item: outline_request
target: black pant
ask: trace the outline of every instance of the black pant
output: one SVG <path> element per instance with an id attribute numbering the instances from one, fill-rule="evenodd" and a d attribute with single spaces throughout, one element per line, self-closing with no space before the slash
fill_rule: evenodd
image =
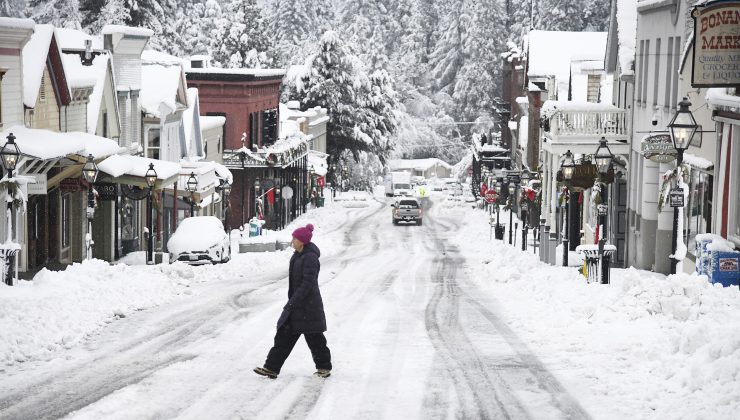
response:
<path id="1" fill-rule="evenodd" d="M 295 333 L 290 326 L 290 321 L 283 324 L 277 331 L 274 340 L 274 345 L 268 354 L 264 367 L 277 373 L 279 373 L 282 367 L 302 333 Z M 317 369 L 332 369 L 330 349 L 327 346 L 327 341 L 323 333 L 319 332 L 317 333 L 309 333 L 303 334 L 311 352 L 315 365 Z"/>

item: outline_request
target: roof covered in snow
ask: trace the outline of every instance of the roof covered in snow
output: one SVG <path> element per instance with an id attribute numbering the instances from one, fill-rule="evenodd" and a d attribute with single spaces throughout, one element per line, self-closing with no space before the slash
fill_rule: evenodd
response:
<path id="1" fill-rule="evenodd" d="M 215 128 L 224 126 L 226 119 L 224 116 L 208 116 L 200 115 L 201 131 L 206 131 Z"/>
<path id="2" fill-rule="evenodd" d="M 528 39 L 529 46 L 528 57 L 528 74 L 529 78 L 554 76 L 557 82 L 558 96 L 562 98 L 567 98 L 567 90 L 570 77 L 571 60 L 603 60 L 606 48 L 607 32 L 585 32 L 543 31 L 535 30 L 529 32 Z"/>
<path id="3" fill-rule="evenodd" d="M 81 58 L 78 54 L 63 54 L 63 61 L 66 75 L 74 74 L 81 79 L 91 81 L 94 87 L 89 99 L 87 106 L 87 129 L 88 133 L 92 134 L 96 133 L 100 110 L 109 73 L 109 62 L 110 56 L 106 53 L 94 57 L 91 66 L 82 65 Z"/>
<path id="4" fill-rule="evenodd" d="M 132 27 L 120 25 L 105 25 L 101 31 L 102 35 L 119 33 L 130 36 L 143 37 L 150 37 L 155 33 L 150 29 L 138 27 Z"/>
<path id="5" fill-rule="evenodd" d="M 36 25 L 34 33 L 29 41 L 24 47 L 22 52 L 23 62 L 23 100 L 25 105 L 31 108 L 35 107 L 42 80 L 43 73 L 46 66 L 47 60 L 52 38 L 54 34 L 54 27 L 51 25 Z"/>
<path id="6" fill-rule="evenodd" d="M 557 101 L 549 100 L 544 102 L 541 111 L 542 118 L 551 118 L 555 113 L 563 111 L 578 111 L 601 112 L 610 112 L 619 111 L 619 108 L 611 104 L 607 103 L 578 102 L 572 101 Z"/>
<path id="7" fill-rule="evenodd" d="M 448 163 L 436 158 L 429 158 L 425 159 L 407 159 L 389 160 L 388 165 L 392 171 L 407 169 L 421 170 L 424 171 L 436 166 L 441 166 L 447 169 L 452 169 L 452 165 L 448 164 Z"/>
<path id="8" fill-rule="evenodd" d="M 183 113 L 182 117 L 185 137 L 185 143 L 188 149 L 187 154 L 189 158 L 203 157 L 204 153 L 202 149 L 202 127 L 200 126 L 198 88 L 187 88 L 187 98 L 188 106 Z"/>
<path id="9" fill-rule="evenodd" d="M 18 29 L 33 30 L 35 26 L 35 22 L 30 19 L 26 19 L 6 17 L 0 17 L 0 27 Z"/>
<path id="10" fill-rule="evenodd" d="M 717 107 L 740 108 L 740 96 L 732 95 L 729 93 L 727 88 L 708 88 L 706 94 L 705 99 L 710 106 Z"/>
<path id="11" fill-rule="evenodd" d="M 242 81 L 263 80 L 267 79 L 272 80 L 282 80 L 286 72 L 282 69 L 246 69 L 242 68 L 238 69 L 210 68 L 188 68 L 186 71 L 188 79 L 199 80 L 215 80 L 238 81 Z"/>
<path id="12" fill-rule="evenodd" d="M 55 36 L 59 45 L 62 50 L 70 49 L 83 50 L 86 48 L 85 41 L 89 40 L 92 41 L 92 50 L 102 50 L 104 47 L 102 38 L 98 36 L 92 36 L 80 30 L 65 28 L 55 28 Z"/>
<path id="13" fill-rule="evenodd" d="M 98 164 L 99 170 L 115 178 L 126 175 L 143 178 L 145 176 L 150 164 L 154 165 L 158 180 L 166 180 L 179 174 L 181 169 L 180 164 L 176 163 L 137 156 L 123 155 L 113 155 Z"/>
<path id="14" fill-rule="evenodd" d="M 185 86 L 183 76 L 182 61 L 176 57 L 161 53 L 154 53 L 146 50 L 142 56 L 142 83 L 140 95 L 142 107 L 146 113 L 161 118 L 164 114 L 176 111 L 178 103 L 178 92 L 180 88 Z M 163 104 L 167 109 L 162 109 Z"/>
<path id="15" fill-rule="evenodd" d="M 18 147 L 22 154 L 41 160 L 47 160 L 60 158 L 70 155 L 77 155 L 86 156 L 91 153 L 96 159 L 110 156 L 121 151 L 121 147 L 113 140 L 85 133 L 75 132 L 59 133 L 48 130 L 32 129 L 21 126 L 12 126 L 0 134 L 3 139 L 12 132 L 15 136 Z"/>

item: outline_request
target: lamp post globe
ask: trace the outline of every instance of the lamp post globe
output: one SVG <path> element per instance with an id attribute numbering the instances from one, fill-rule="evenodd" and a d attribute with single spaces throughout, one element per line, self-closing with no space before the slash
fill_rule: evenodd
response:
<path id="1" fill-rule="evenodd" d="M 695 135 L 699 127 L 689 108 L 692 104 L 685 96 L 679 104 L 679 108 L 674 116 L 668 125 L 671 137 L 675 148 L 680 153 L 688 148 L 694 135 Z"/>
<path id="2" fill-rule="evenodd" d="M 261 185 L 259 179 L 255 179 L 254 184 L 255 191 L 256 190 L 260 190 Z"/>
<path id="3" fill-rule="evenodd" d="M 229 197 L 231 193 L 232 187 L 230 183 L 226 183 L 223 187 L 223 193 L 225 198 L 227 198 Z"/>
<path id="4" fill-rule="evenodd" d="M 198 181 L 193 171 L 191 173 L 186 184 L 186 188 L 188 192 L 194 193 L 197 189 L 198 183 Z"/>
<path id="5" fill-rule="evenodd" d="M 613 162 L 614 156 L 608 146 L 607 141 L 603 136 L 599 142 L 599 146 L 594 156 L 594 160 L 595 160 L 598 171 L 602 176 L 607 174 Z"/>
<path id="6" fill-rule="evenodd" d="M 11 177 L 13 171 L 14 171 L 18 162 L 20 154 L 19 148 L 15 142 L 16 137 L 11 132 L 7 137 L 7 141 L 0 152 L 0 156 L 2 157 L 2 162 L 3 166 L 8 172 Z"/>
<path id="7" fill-rule="evenodd" d="M 84 179 L 90 184 L 93 184 L 96 180 L 99 173 L 99 170 L 96 164 L 95 164 L 93 155 L 89 154 L 86 161 L 85 165 L 83 167 L 82 171 Z"/>
<path id="8" fill-rule="evenodd" d="M 508 187 L 508 191 L 510 196 L 511 196 L 512 198 L 516 191 L 516 187 L 512 182 Z"/>
<path id="9" fill-rule="evenodd" d="M 501 192 L 502 184 L 500 181 L 498 181 L 495 183 L 494 190 L 498 196 Z"/>
<path id="10" fill-rule="evenodd" d="M 147 183 L 148 188 L 153 189 L 156 183 L 157 179 L 157 174 L 153 163 L 150 163 L 147 171 L 145 175 L 146 185 Z"/>
<path id="11" fill-rule="evenodd" d="M 571 180 L 573 176 L 575 168 L 575 162 L 572 154 L 569 149 L 565 154 L 563 161 L 561 164 L 561 168 L 564 180 Z"/>

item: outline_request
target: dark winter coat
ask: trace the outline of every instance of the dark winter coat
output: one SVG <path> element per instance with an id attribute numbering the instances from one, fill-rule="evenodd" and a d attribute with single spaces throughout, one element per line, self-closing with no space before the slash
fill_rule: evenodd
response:
<path id="1" fill-rule="evenodd" d="M 327 330 L 323 303 L 318 284 L 318 276 L 320 269 L 320 251 L 314 243 L 307 243 L 302 252 L 295 252 L 291 258 L 289 266 L 289 279 L 288 302 L 285 306 L 277 324 L 279 329 L 285 322 L 289 322 L 293 332 L 301 334 L 323 332 Z"/>

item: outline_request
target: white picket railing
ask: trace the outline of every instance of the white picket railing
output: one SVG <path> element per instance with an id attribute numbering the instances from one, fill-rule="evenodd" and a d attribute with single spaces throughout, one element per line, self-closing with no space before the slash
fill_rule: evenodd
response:
<path id="1" fill-rule="evenodd" d="M 597 136 L 626 138 L 628 134 L 628 123 L 626 110 L 618 110 L 616 111 L 562 111 L 555 114 L 550 120 L 550 133 L 551 137 L 555 138 L 559 136 Z"/>

